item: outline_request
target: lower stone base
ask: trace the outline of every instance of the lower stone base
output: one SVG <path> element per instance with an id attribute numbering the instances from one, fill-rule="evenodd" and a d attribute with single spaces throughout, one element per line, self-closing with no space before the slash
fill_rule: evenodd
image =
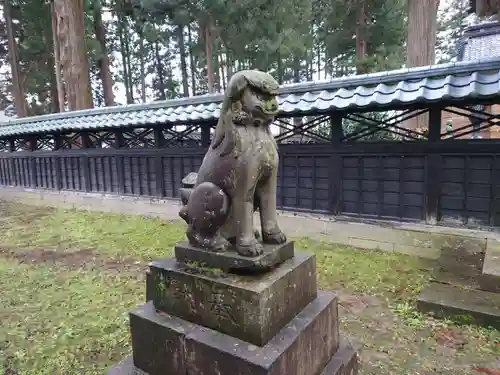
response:
<path id="1" fill-rule="evenodd" d="M 332 374 L 351 375 L 357 374 L 357 355 L 349 345 L 340 346 L 338 323 L 338 299 L 333 293 L 319 292 L 317 298 L 308 305 L 265 345 L 260 347 L 219 332 L 155 310 L 151 301 L 130 313 L 133 356 L 112 369 L 107 375 L 177 375 L 328 375 Z"/>
<path id="2" fill-rule="evenodd" d="M 337 351 L 319 375 L 354 375 L 358 374 L 358 361 L 357 354 L 350 344 L 343 341 Z M 108 375 L 150 375 L 145 372 L 135 367 L 132 356 L 130 356 L 109 370 Z M 187 375 L 191 375 L 189 372 Z"/>
<path id="3" fill-rule="evenodd" d="M 480 290 L 471 290 L 439 283 L 431 283 L 422 290 L 417 300 L 417 305 L 420 311 L 425 312 L 431 312 L 440 317 L 448 317 L 465 324 L 474 323 L 488 327 L 491 326 L 500 330 L 500 294 L 496 293 L 492 293 Z"/>

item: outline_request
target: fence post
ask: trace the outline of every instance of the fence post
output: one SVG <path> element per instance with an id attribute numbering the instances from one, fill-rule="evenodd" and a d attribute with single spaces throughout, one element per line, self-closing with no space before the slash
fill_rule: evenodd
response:
<path id="1" fill-rule="evenodd" d="M 425 201 L 425 220 L 427 224 L 436 225 L 439 219 L 439 198 L 441 186 L 440 176 L 442 167 L 442 158 L 435 147 L 431 147 L 427 154 L 426 172 L 425 181 L 426 190 Z M 432 144 L 440 141 L 441 137 L 441 107 L 431 107 L 429 110 L 429 117 L 428 142 Z"/>
<path id="2" fill-rule="evenodd" d="M 61 163 L 60 156 L 56 154 L 53 158 L 54 163 L 55 175 L 55 189 L 59 191 L 62 189 L 62 178 Z M 63 138 L 61 134 L 55 134 L 54 137 L 54 146 L 53 151 L 55 151 L 63 149 L 64 145 L 63 144 Z"/>
<path id="3" fill-rule="evenodd" d="M 117 176 L 118 182 L 117 180 L 118 193 L 123 194 L 125 193 L 125 188 L 124 165 L 124 161 L 122 155 L 115 155 L 115 163 L 117 171 Z M 117 129 L 114 133 L 115 139 L 114 148 L 118 150 L 125 146 L 125 140 L 123 134 L 123 129 Z"/>
<path id="4" fill-rule="evenodd" d="M 32 175 L 32 179 L 31 184 L 32 188 L 36 188 L 38 187 L 37 180 L 37 176 L 36 159 L 34 155 L 33 157 L 33 152 L 37 150 L 37 137 L 35 136 L 30 136 L 27 140 L 28 149 L 32 154 L 29 156 L 31 173 Z"/>
<path id="5" fill-rule="evenodd" d="M 341 113 L 333 113 L 330 117 L 330 126 L 331 146 L 329 180 L 329 192 L 330 210 L 333 215 L 338 215 L 341 210 L 342 177 L 342 158 L 340 152 L 340 148 L 343 135 L 343 125 L 342 127 L 343 117 Z"/>
<path id="6" fill-rule="evenodd" d="M 7 181 L 7 185 L 18 185 L 13 182 L 15 182 L 15 178 L 13 178 L 15 169 L 15 164 L 13 156 L 13 154 L 16 150 L 15 144 L 13 139 L 9 140 L 9 151 L 8 168 L 6 172 L 5 170 L 5 176 Z"/>
<path id="7" fill-rule="evenodd" d="M 210 132 L 211 126 L 210 128 L 210 123 L 206 123 L 206 124 L 201 125 L 201 146 L 204 148 L 208 148 L 210 145 L 211 140 L 210 139 Z M 182 178 L 184 177 L 183 175 Z"/>
<path id="8" fill-rule="evenodd" d="M 155 171 L 156 193 L 157 197 L 165 197 L 164 190 L 164 172 L 163 167 L 162 156 L 159 152 L 155 154 Z M 165 139 L 163 133 L 163 127 L 154 127 L 154 143 L 156 149 L 162 149 L 165 143 Z"/>
<path id="9" fill-rule="evenodd" d="M 86 154 L 81 158 L 83 159 L 82 164 L 84 179 L 84 187 L 86 192 L 90 192 L 91 190 L 90 172 L 89 159 L 87 154 Z M 92 142 L 90 138 L 89 133 L 86 131 L 81 131 L 82 148 L 87 149 L 92 148 Z"/>

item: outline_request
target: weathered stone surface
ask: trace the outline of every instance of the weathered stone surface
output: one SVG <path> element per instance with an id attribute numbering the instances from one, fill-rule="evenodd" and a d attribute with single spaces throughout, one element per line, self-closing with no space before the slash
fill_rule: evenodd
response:
<path id="1" fill-rule="evenodd" d="M 185 337 L 195 326 L 191 323 L 172 317 L 167 314 L 161 314 L 157 313 L 151 301 L 133 310 L 130 314 L 130 322 L 134 365 L 138 368 L 146 372 L 150 375 L 177 374 L 186 374 L 186 364 L 184 359 Z"/>
<path id="2" fill-rule="evenodd" d="M 472 239 L 460 239 L 455 241 L 455 243 L 449 243 L 441 247 L 441 255 L 438 260 L 438 263 L 442 272 L 450 272 L 457 276 L 464 278 L 476 278 L 481 274 L 481 270 L 485 253 L 485 247 L 480 246 Z"/>
<path id="3" fill-rule="evenodd" d="M 184 187 L 191 188 L 195 186 L 197 177 L 197 173 L 195 172 L 191 172 L 183 178 L 181 182 L 183 186 Z"/>
<path id="4" fill-rule="evenodd" d="M 292 258 L 270 272 L 258 275 L 245 276 L 225 273 L 202 269 L 194 274 L 193 269 L 182 264 L 172 258 L 150 263 L 151 277 L 147 280 L 154 285 L 147 287 L 151 294 L 156 308 L 167 313 L 216 330 L 256 345 L 262 346 L 307 305 L 316 298 L 317 290 L 315 258 L 312 254 L 300 252 Z"/>
<path id="5" fill-rule="evenodd" d="M 192 246 L 187 243 L 180 243 L 175 246 L 175 256 L 178 261 L 184 263 L 188 263 L 192 262 L 201 267 L 219 268 L 228 271 L 233 270 L 235 271 L 241 269 L 247 271 L 266 271 L 290 259 L 294 256 L 294 245 L 293 241 L 289 241 L 283 244 L 277 245 L 263 244 L 264 250 L 261 255 L 254 257 L 247 257 L 239 255 L 235 251 L 217 252 L 209 251 Z"/>
<path id="6" fill-rule="evenodd" d="M 339 339 L 337 299 L 332 293 L 320 292 L 317 298 L 292 320 L 270 341 L 263 347 L 258 347 L 207 328 L 190 323 L 182 319 L 164 314 L 156 313 L 151 301 L 135 311 L 136 316 L 143 320 L 142 326 L 147 328 L 143 331 L 138 328 L 136 337 L 139 343 L 148 343 L 152 333 L 158 337 L 166 337 L 172 334 L 184 333 L 183 340 L 184 349 L 183 356 L 177 358 L 177 363 L 172 360 L 166 362 L 164 357 L 170 355 L 168 347 L 170 342 L 165 345 L 160 345 L 161 349 L 149 353 L 151 359 L 145 362 L 153 362 L 156 357 L 165 367 L 157 366 L 148 373 L 144 372 L 134 365 L 134 361 L 139 364 L 138 358 L 129 357 L 111 369 L 107 375 L 259 375 L 309 375 L 313 374 L 330 375 L 356 375 L 358 366 L 356 353 L 349 344 L 343 343 L 339 348 Z M 147 356 L 146 349 L 139 354 Z"/>
<path id="7" fill-rule="evenodd" d="M 422 311 L 429 312 L 433 312 L 440 316 L 451 316 L 466 322 L 474 322 L 478 324 L 500 328 L 500 294 L 487 292 L 479 290 L 473 290 L 461 288 L 439 283 L 432 283 L 422 291 L 418 298 L 418 308 Z"/>
<path id="8" fill-rule="evenodd" d="M 106 374 L 107 375 L 150 375 L 145 372 L 139 369 L 134 365 L 132 356 L 129 356 L 124 360 L 111 368 Z"/>
<path id="9" fill-rule="evenodd" d="M 321 373 L 339 347 L 339 340 L 337 298 L 331 293 L 319 292 L 317 298 L 310 304 L 288 324 L 271 340 L 262 348 L 207 329 L 201 329 L 191 332 L 186 338 L 186 353 L 188 353 L 187 367 L 189 375 L 309 375 Z"/>
<path id="10" fill-rule="evenodd" d="M 330 361 L 321 373 L 321 375 L 354 375 L 358 374 L 359 368 L 359 364 L 357 354 L 353 348 L 348 342 L 342 341 L 337 351 Z"/>
<path id="11" fill-rule="evenodd" d="M 187 222 L 186 235 L 191 245 L 208 250 L 219 250 L 228 248 L 233 239 L 236 252 L 244 256 L 253 257 L 263 254 L 263 244 L 254 237 L 253 213 L 258 207 L 261 219 L 262 242 L 266 244 L 282 244 L 286 242 L 286 236 L 279 226 L 277 218 L 276 202 L 277 180 L 279 159 L 277 145 L 269 129 L 278 111 L 277 95 L 279 86 L 278 82 L 267 73 L 256 70 L 243 70 L 234 74 L 229 81 L 220 110 L 221 112 L 210 146 L 207 150 L 197 174 L 196 184 L 189 193 L 185 188 L 181 193 L 182 201 L 185 202 L 178 215 Z"/>
<path id="12" fill-rule="evenodd" d="M 348 344 L 342 343 L 338 350 L 321 373 L 321 375 L 357 375 L 359 370 L 359 364 L 356 351 Z M 112 368 L 106 375 L 150 375 L 134 366 L 132 356 L 130 356 Z M 173 373 L 169 373 L 169 375 L 178 375 Z"/>
<path id="13" fill-rule="evenodd" d="M 487 248 L 482 269 L 482 273 L 480 277 L 480 285 L 483 290 L 496 293 L 500 293 L 500 242 L 493 240 L 488 240 Z"/>
<path id="14" fill-rule="evenodd" d="M 152 300 L 155 293 L 155 285 L 153 281 L 150 269 L 148 268 L 146 271 L 146 300 L 145 302 Z"/>

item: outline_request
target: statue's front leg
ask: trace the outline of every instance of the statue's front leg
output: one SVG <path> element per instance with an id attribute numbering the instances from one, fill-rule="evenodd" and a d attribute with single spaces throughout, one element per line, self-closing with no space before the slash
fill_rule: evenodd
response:
<path id="1" fill-rule="evenodd" d="M 254 209 L 253 201 L 249 201 L 243 197 L 235 197 L 232 202 L 233 216 L 236 239 L 236 251 L 243 256 L 256 256 L 262 254 L 263 250 L 263 246 L 256 238 L 253 226 L 253 215 Z"/>
<path id="2" fill-rule="evenodd" d="M 281 230 L 278 224 L 277 218 L 276 201 L 277 173 L 276 168 L 271 174 L 268 179 L 260 183 L 257 188 L 256 194 L 259 204 L 263 242 L 271 244 L 281 244 L 287 241 L 286 235 Z"/>

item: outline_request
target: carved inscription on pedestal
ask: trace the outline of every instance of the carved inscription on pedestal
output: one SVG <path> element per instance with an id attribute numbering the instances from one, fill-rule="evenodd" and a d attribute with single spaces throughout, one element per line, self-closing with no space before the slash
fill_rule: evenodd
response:
<path id="1" fill-rule="evenodd" d="M 238 325 L 237 321 L 233 315 L 233 309 L 231 305 L 226 301 L 227 295 L 226 295 L 216 288 L 212 293 L 208 300 L 208 305 L 209 313 L 217 317 L 219 324 L 225 324 L 223 323 L 228 322 L 234 325 Z"/>
<path id="2" fill-rule="evenodd" d="M 167 303 L 184 304 L 191 314 L 196 314 L 198 309 L 193 293 L 189 285 L 171 276 L 166 276 L 159 273 L 159 279 L 157 283 L 158 287 L 159 298 Z M 171 302 L 167 302 L 168 299 Z"/>

